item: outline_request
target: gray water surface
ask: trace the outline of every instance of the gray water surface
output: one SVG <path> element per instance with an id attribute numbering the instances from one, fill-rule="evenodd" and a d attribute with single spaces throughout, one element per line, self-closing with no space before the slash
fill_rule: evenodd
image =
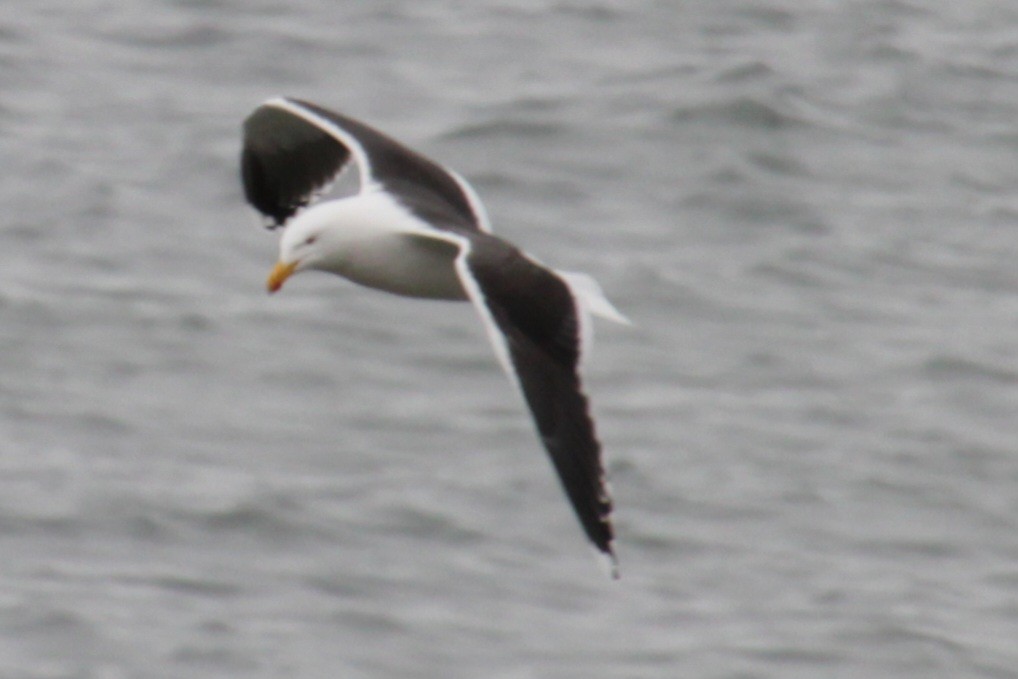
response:
<path id="1" fill-rule="evenodd" d="M 720 1 L 292 2 L 12 2 L 0 26 L 0 678 L 266 677 L 569 678 L 1018 677 L 1018 161 L 1018 12 L 1005 3 Z M 240 120 L 264 98 L 297 95 L 363 118 L 461 171 L 484 197 L 496 231 L 555 267 L 592 273 L 635 327 L 602 324 L 587 376 L 615 493 L 622 580 L 612 583 L 597 569 L 518 399 L 498 367 L 470 306 L 396 299 L 325 276 L 300 276 L 270 299 L 262 287 L 278 246 L 243 202 L 237 177 Z"/>

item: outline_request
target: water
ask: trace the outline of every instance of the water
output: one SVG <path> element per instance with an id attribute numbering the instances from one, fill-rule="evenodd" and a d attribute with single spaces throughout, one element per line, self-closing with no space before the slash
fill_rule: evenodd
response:
<path id="1" fill-rule="evenodd" d="M 1003 3 L 583 2 L 129 2 L 15 3 L 0 22 L 0 206 L 0 678 L 265 677 L 1006 677 L 1018 676 L 1018 277 L 1017 273 L 1018 12 Z M 616 497 L 622 581 L 610 582 L 599 570 L 469 306 L 395 299 L 323 276 L 299 277 L 272 299 L 261 288 L 277 246 L 242 201 L 236 174 L 240 120 L 264 98 L 299 95 L 364 118 L 461 170 L 483 195 L 497 231 L 557 267 L 593 273 L 636 327 L 601 326 L 588 377 Z"/>

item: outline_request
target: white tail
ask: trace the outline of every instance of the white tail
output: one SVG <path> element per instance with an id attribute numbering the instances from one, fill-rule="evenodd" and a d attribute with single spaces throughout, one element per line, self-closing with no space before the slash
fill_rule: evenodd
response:
<path id="1" fill-rule="evenodd" d="M 614 307 L 606 297 L 596 280 L 584 273 L 558 271 L 558 273 L 567 284 L 583 309 L 596 316 L 622 324 L 631 325 L 630 321 Z"/>
<path id="2" fill-rule="evenodd" d="M 582 273 L 555 271 L 569 287 L 578 307 L 578 319 L 580 327 L 580 362 L 582 366 L 591 351 L 593 344 L 593 329 L 589 316 L 593 315 L 626 325 L 631 325 L 630 321 L 623 315 L 609 302 L 598 284 L 591 276 Z"/>

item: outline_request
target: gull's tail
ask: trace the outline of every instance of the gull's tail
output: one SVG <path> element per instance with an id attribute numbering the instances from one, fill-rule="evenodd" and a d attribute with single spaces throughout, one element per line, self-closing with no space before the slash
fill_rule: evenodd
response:
<path id="1" fill-rule="evenodd" d="M 582 273 L 557 271 L 558 275 L 565 281 L 582 308 L 593 315 L 622 324 L 631 325 L 630 321 L 614 307 L 611 302 L 607 299 L 598 283 L 589 275 Z"/>

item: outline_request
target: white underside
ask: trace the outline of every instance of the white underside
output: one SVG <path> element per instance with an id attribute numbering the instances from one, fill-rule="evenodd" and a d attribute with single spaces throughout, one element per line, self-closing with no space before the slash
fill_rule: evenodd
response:
<path id="1" fill-rule="evenodd" d="M 363 286 L 409 297 L 471 301 L 477 310 L 501 365 L 511 380 L 519 386 L 505 338 L 492 317 L 481 290 L 467 264 L 471 244 L 469 239 L 453 232 L 437 229 L 414 215 L 383 190 L 373 187 L 355 196 L 317 204 L 302 212 L 288 225 L 283 237 L 283 249 L 299 253 L 301 240 L 311 233 L 319 234 L 318 240 L 298 268 L 331 272 Z M 606 298 L 594 279 L 582 273 L 556 272 L 568 286 L 577 305 L 580 324 L 580 356 L 585 360 L 592 345 L 591 314 L 622 323 L 629 323 Z"/>
<path id="2" fill-rule="evenodd" d="M 403 296 L 422 298 L 456 300 L 467 300 L 466 295 L 455 267 L 455 260 L 460 249 L 453 244 L 413 235 L 399 234 L 380 234 L 372 238 L 361 241 L 347 251 L 350 258 L 345 260 L 341 271 L 335 272 L 358 284 Z"/>
<path id="3" fill-rule="evenodd" d="M 325 271 L 339 275 L 361 285 L 404 296 L 423 298 L 461 300 L 468 299 L 454 264 L 461 248 L 461 243 L 433 237 L 434 229 L 415 217 L 383 191 L 374 190 L 348 198 L 318 204 L 301 213 L 287 229 L 298 244 L 304 234 L 314 232 L 320 241 L 299 268 Z"/>

